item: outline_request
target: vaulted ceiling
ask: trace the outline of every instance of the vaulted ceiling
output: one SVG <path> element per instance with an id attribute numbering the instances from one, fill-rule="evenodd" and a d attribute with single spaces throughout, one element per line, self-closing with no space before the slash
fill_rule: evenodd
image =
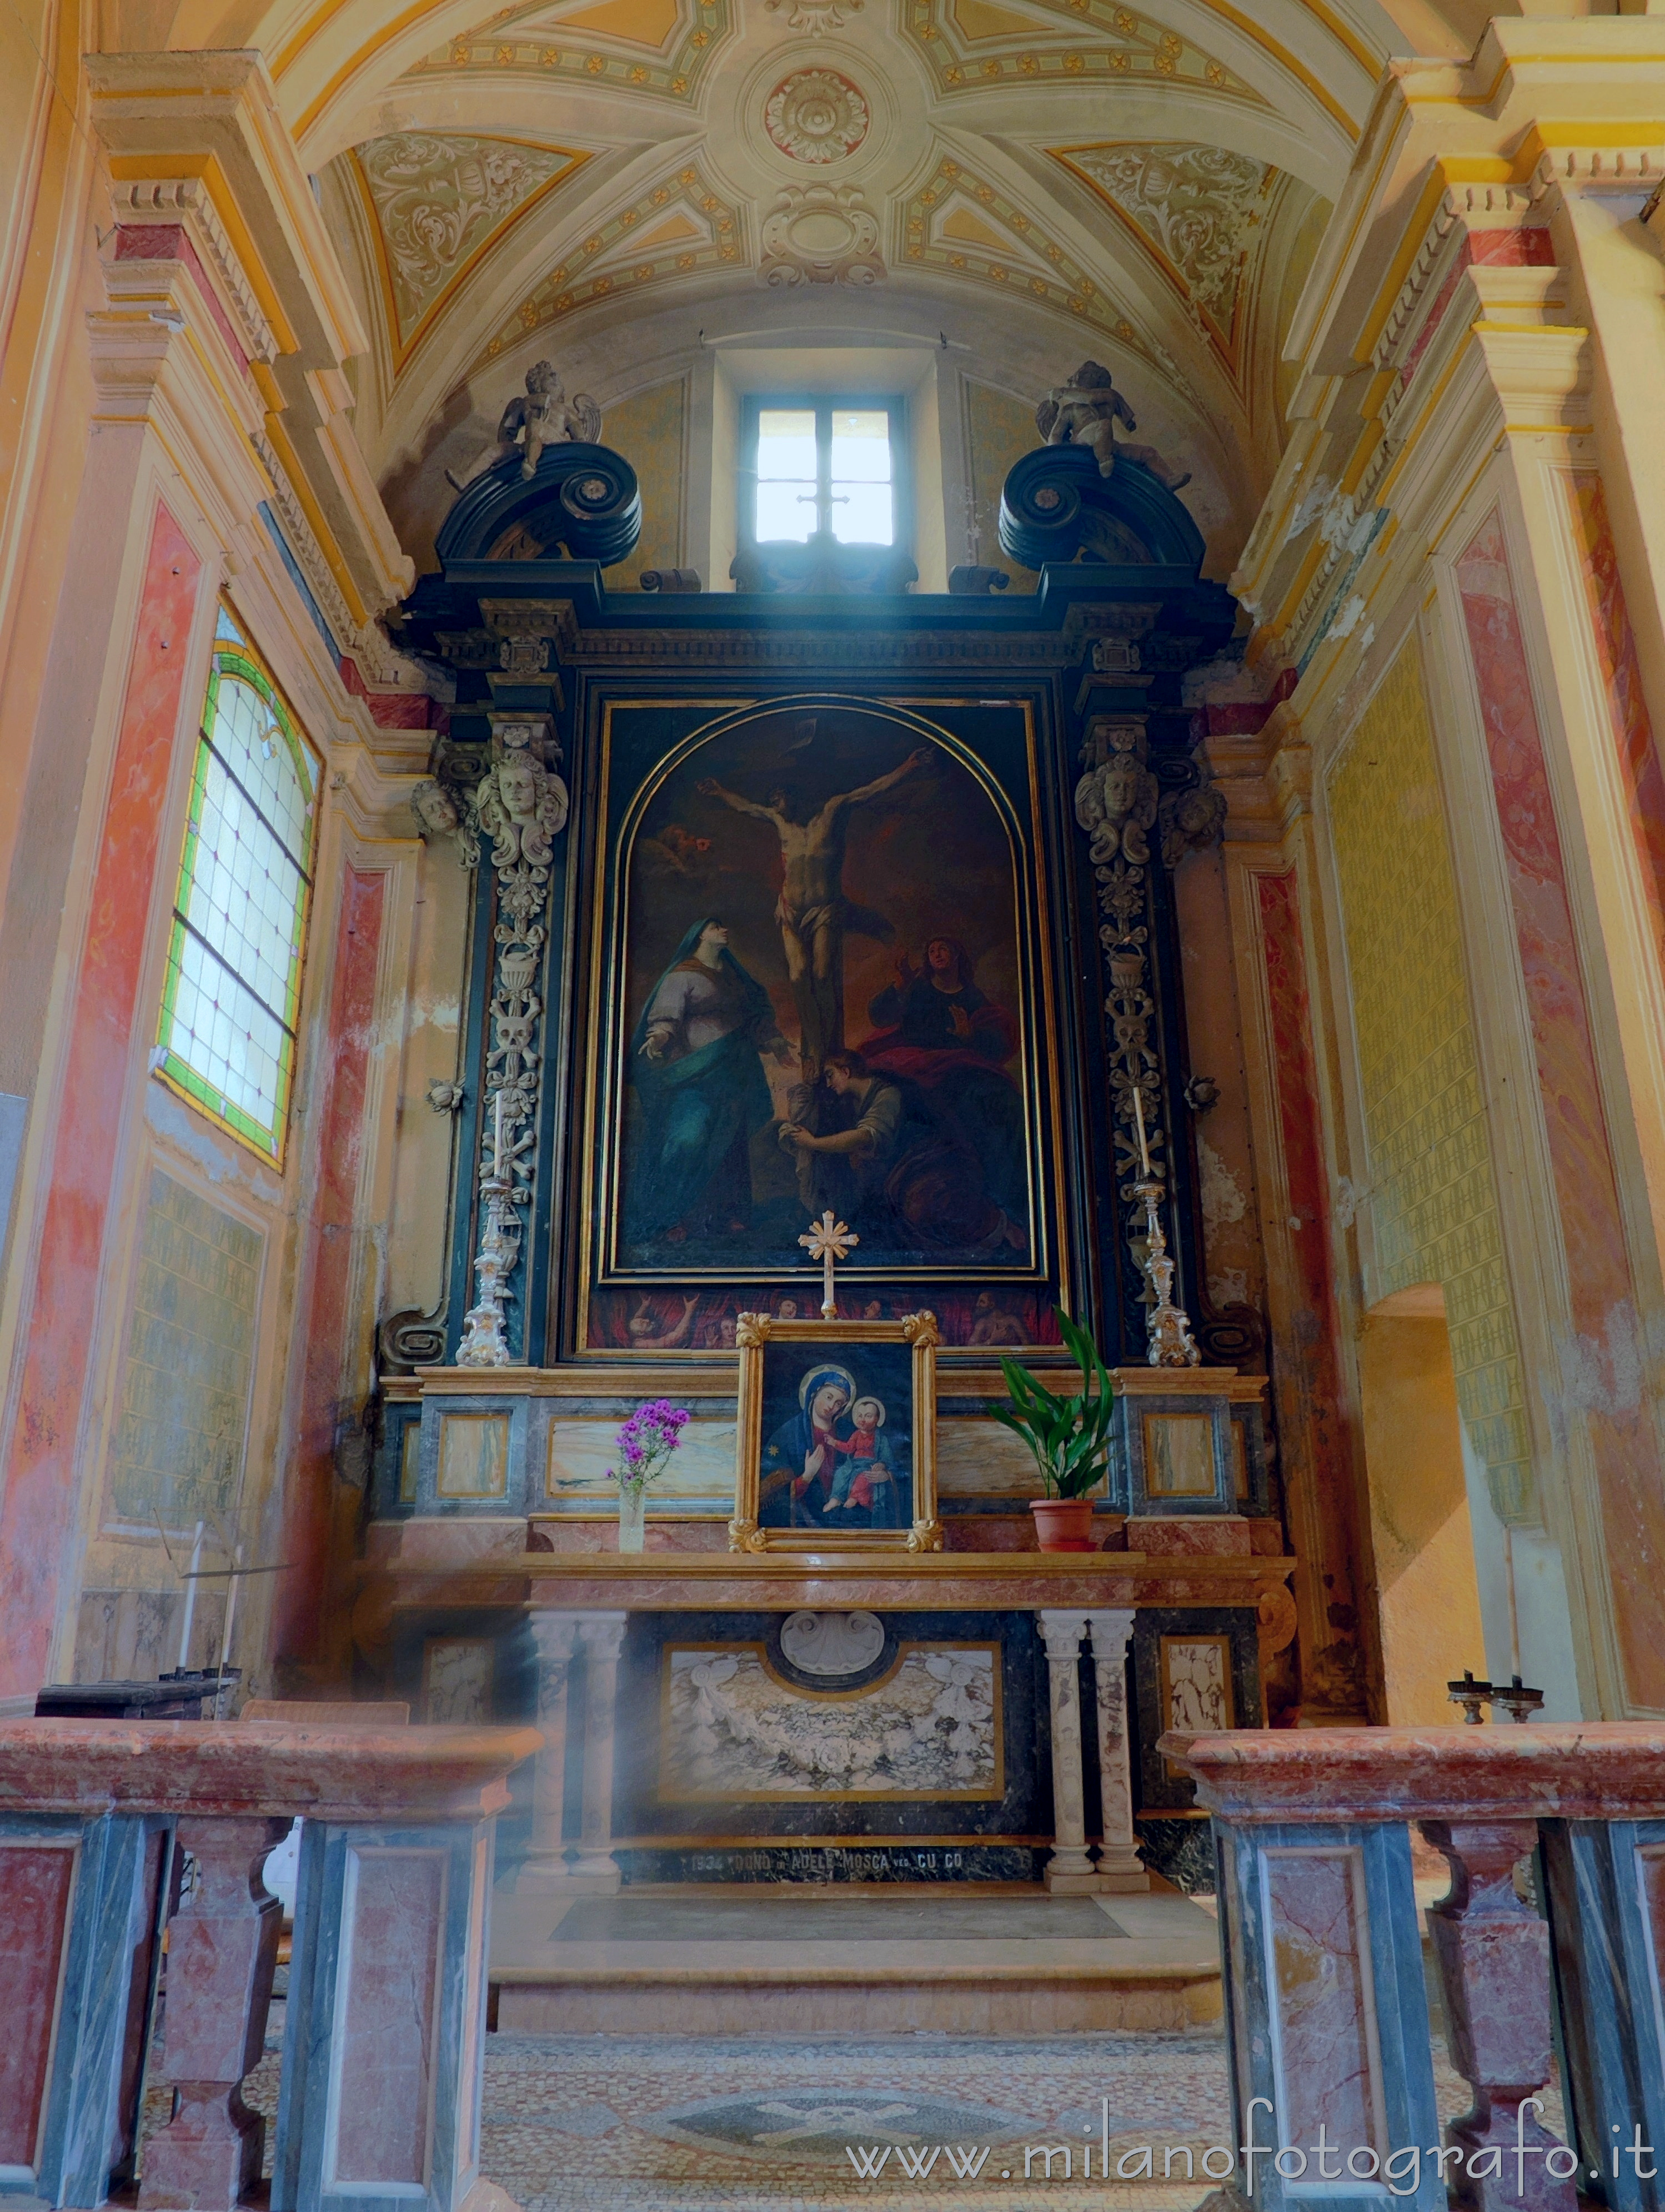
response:
<path id="1" fill-rule="evenodd" d="M 359 439 L 407 532 L 424 539 L 448 499 L 442 469 L 473 458 L 532 360 L 548 355 L 608 408 L 718 343 L 939 342 L 971 375 L 1034 398 L 1089 353 L 1110 364 L 1140 416 L 1140 435 L 1186 462 L 1217 568 L 1238 549 L 1285 440 L 1280 349 L 1299 289 L 1387 55 L 1467 50 L 1482 20 L 1461 0 L 525 0 L 481 15 L 479 0 L 435 0 L 392 14 L 375 0 L 313 0 L 265 10 L 253 0 L 185 0 L 171 44 L 260 44 L 370 329 L 374 348 L 357 366 Z"/>

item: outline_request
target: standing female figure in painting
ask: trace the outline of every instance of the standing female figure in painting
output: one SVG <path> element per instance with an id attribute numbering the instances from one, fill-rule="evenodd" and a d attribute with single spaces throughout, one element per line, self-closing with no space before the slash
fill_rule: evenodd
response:
<path id="1" fill-rule="evenodd" d="M 766 989 L 733 957 L 723 921 L 708 916 L 691 926 L 655 988 L 631 1039 L 631 1065 L 642 1119 L 625 1178 L 625 1206 L 632 1243 L 679 1244 L 693 1237 L 741 1236 L 750 1225 L 753 1200 L 749 1147 L 753 1135 L 773 1119 L 774 1109 L 759 1055 L 766 1049 L 783 1064 L 790 1057 Z"/>

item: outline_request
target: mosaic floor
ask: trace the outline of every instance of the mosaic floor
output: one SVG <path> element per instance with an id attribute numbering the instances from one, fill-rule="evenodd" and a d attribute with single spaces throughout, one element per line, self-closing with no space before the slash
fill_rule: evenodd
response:
<path id="1" fill-rule="evenodd" d="M 1106 2034 L 1017 2041 L 929 2035 L 859 2040 L 809 2038 L 789 2047 L 756 2039 L 490 2036 L 486 2051 L 482 2144 L 484 2172 L 530 2212 L 896 2212 L 908 2205 L 963 2212 L 1189 2212 L 1210 2190 L 1200 2165 L 1205 2149 L 1229 2141 L 1225 2050 L 1217 2033 L 1163 2035 Z M 282 2006 L 274 2006 L 266 2057 L 249 2082 L 251 2105 L 275 2118 Z M 1142 2145 L 1152 2147 L 1153 2180 L 1100 2183 L 1100 2162 L 1107 2132 L 1113 2177 L 1119 2160 L 1140 2172 Z M 1442 2118 L 1466 2110 L 1468 2094 L 1435 2047 Z M 1561 2134 L 1560 2100 L 1550 2091 L 1545 2121 Z M 1190 2147 L 1198 2178 L 1186 2185 L 1184 2147 Z M 850 2152 L 879 2170 L 861 2179 Z M 1091 2152 L 1092 2179 L 1082 2179 L 1082 2150 Z M 1052 2146 L 1052 2178 L 1045 2179 L 1042 2153 Z M 1058 2146 L 1070 2149 L 1069 2179 Z"/>

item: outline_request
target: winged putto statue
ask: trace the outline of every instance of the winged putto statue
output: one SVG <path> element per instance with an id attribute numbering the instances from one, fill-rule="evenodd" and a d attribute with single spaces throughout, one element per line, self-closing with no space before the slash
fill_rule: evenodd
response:
<path id="1" fill-rule="evenodd" d="M 1038 405 L 1035 418 L 1038 429 L 1047 444 L 1076 443 L 1085 447 L 1096 457 L 1101 477 L 1112 475 L 1119 454 L 1139 463 L 1170 490 L 1177 490 L 1191 480 L 1189 472 L 1178 471 L 1148 444 L 1116 443 L 1115 428 L 1118 422 L 1129 432 L 1137 429 L 1137 421 L 1125 398 L 1116 392 L 1111 371 L 1090 360 L 1083 363 L 1065 386 L 1053 388 Z"/>
<path id="2" fill-rule="evenodd" d="M 448 468 L 444 474 L 455 489 L 461 491 L 485 471 L 518 450 L 521 455 L 521 477 L 529 481 L 535 474 L 544 446 L 565 442 L 599 443 L 601 431 L 601 413 L 597 403 L 587 393 L 576 393 L 568 401 L 561 377 L 552 362 L 542 361 L 534 364 L 525 374 L 526 392 L 511 399 L 500 418 L 496 442 L 480 454 L 473 466 L 460 478 Z"/>

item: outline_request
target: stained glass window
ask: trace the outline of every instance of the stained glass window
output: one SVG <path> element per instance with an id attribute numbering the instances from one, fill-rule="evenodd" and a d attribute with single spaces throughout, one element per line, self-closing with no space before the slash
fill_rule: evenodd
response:
<path id="1" fill-rule="evenodd" d="M 318 764 L 263 665 L 226 610 L 221 609 L 197 755 L 184 850 L 171 929 L 156 1069 L 165 1080 L 270 1159 L 281 1161 L 293 1077 L 302 963 L 315 841 Z"/>

